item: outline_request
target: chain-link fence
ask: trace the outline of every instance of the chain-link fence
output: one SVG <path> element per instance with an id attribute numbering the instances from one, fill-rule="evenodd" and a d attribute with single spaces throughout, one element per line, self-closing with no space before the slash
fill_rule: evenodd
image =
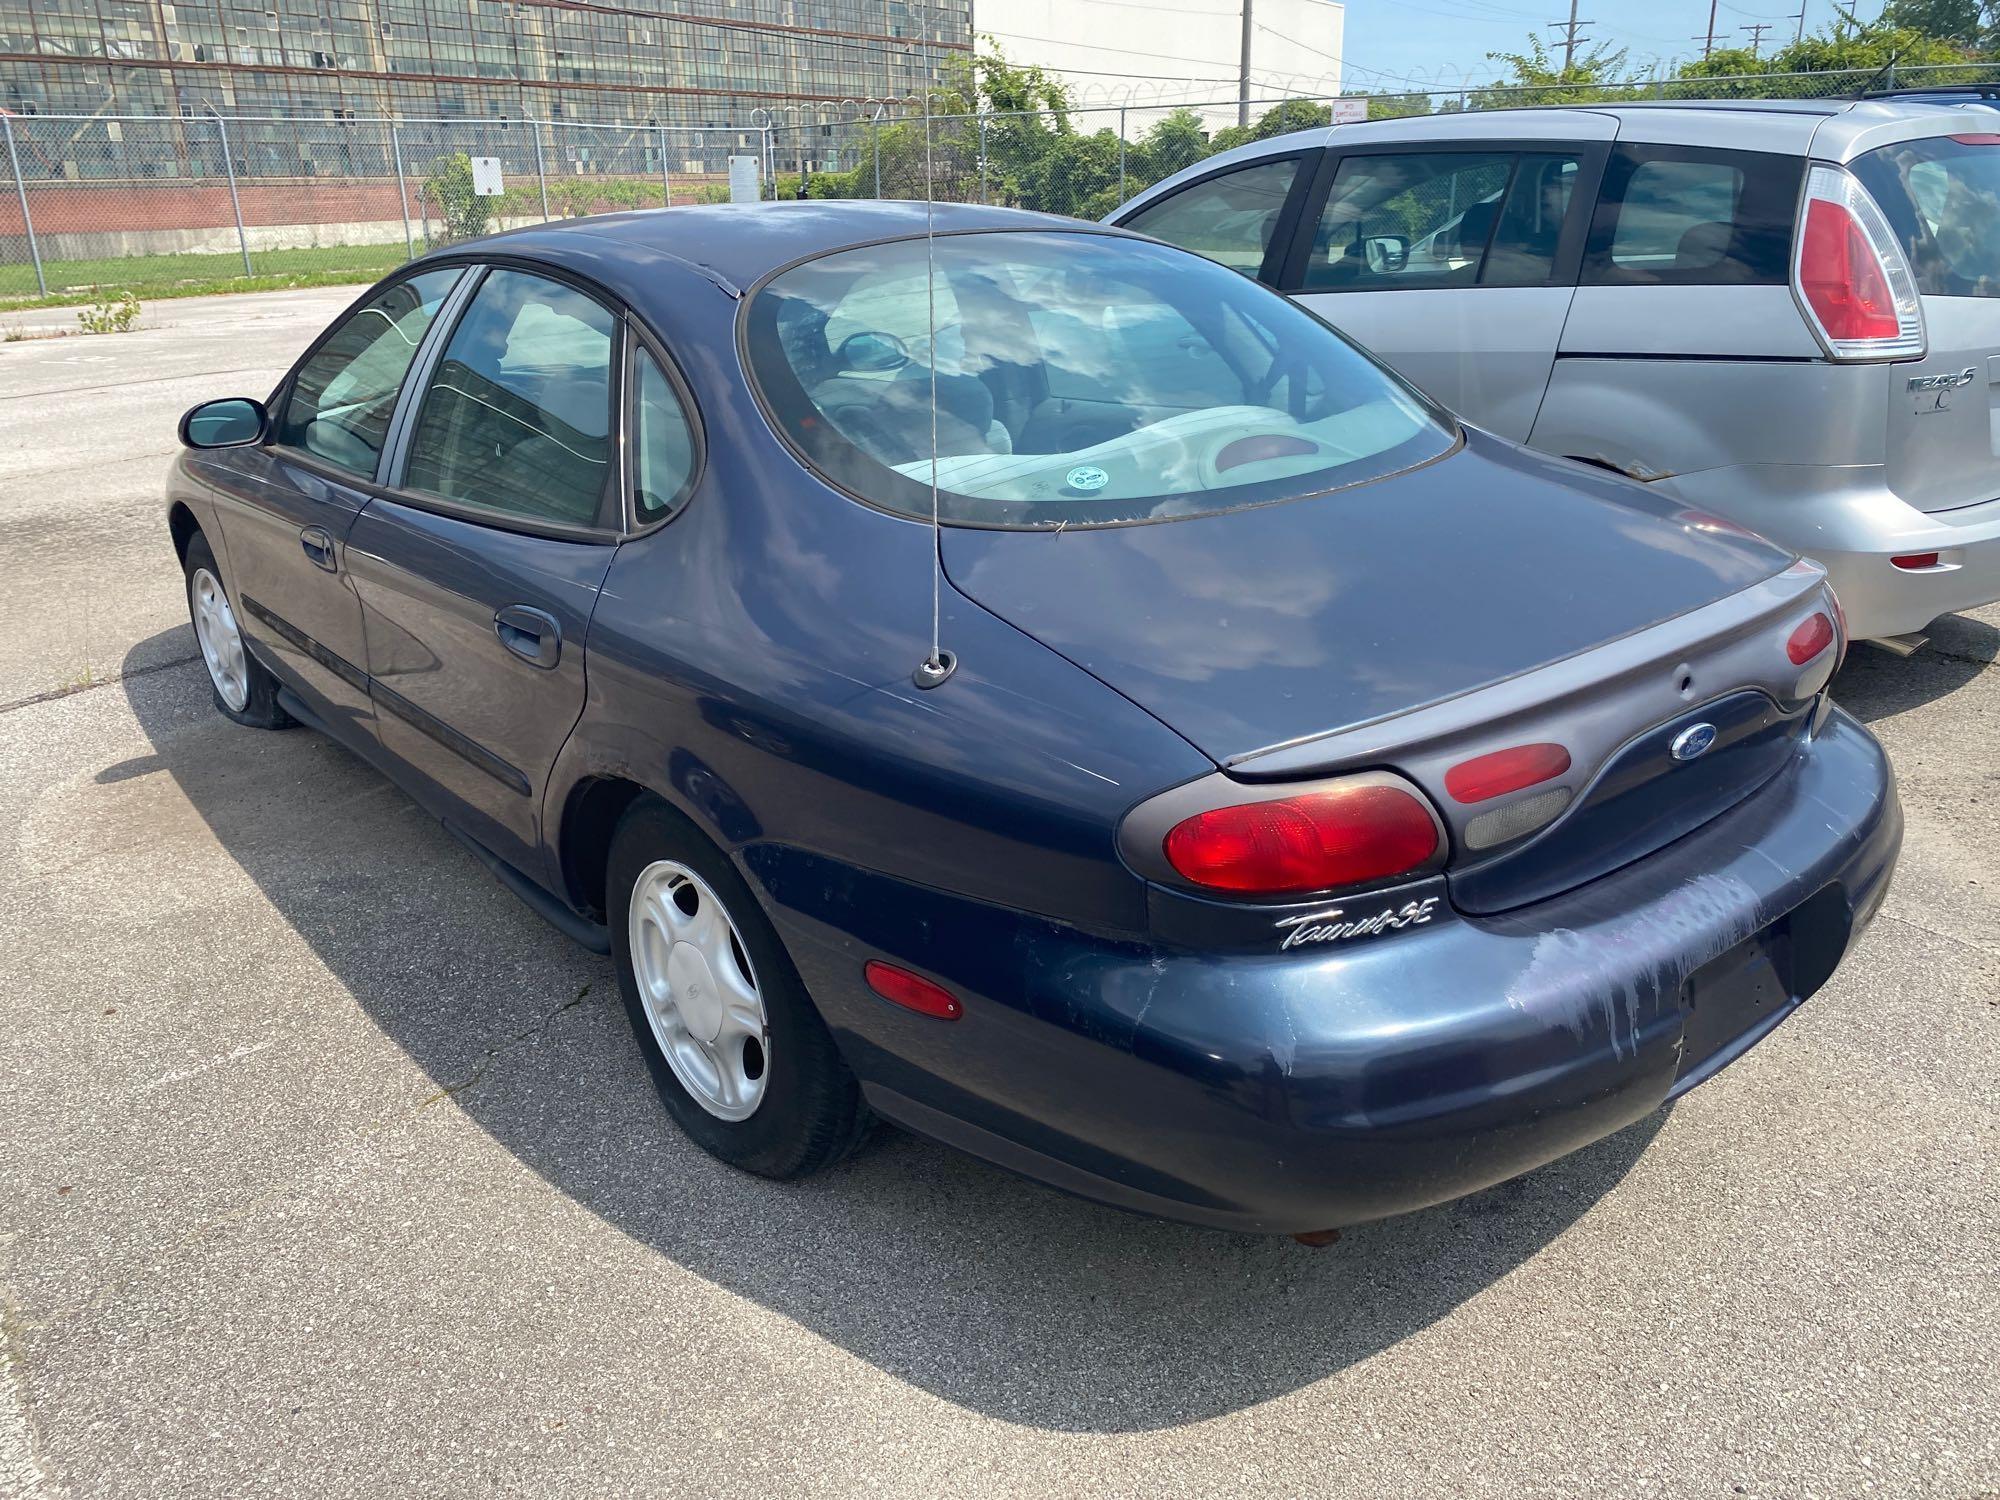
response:
<path id="1" fill-rule="evenodd" d="M 425 248 L 509 227 L 561 217 L 725 199 L 728 156 L 765 154 L 762 132 L 511 120 L 311 120 L 201 114 L 143 117 L 0 116 L 0 298 L 58 296 L 98 289 L 154 294 L 247 276 L 371 280 Z"/>
<path id="2" fill-rule="evenodd" d="M 925 198 L 993 203 L 1089 218 L 1101 217 L 1141 189 L 1242 140 L 1342 121 L 1534 106 L 1766 98 L 1834 98 L 1887 89 L 2000 84 L 2000 63 L 1867 72 L 1760 73 L 1555 87 L 1494 88 L 1254 100 L 1245 112 L 1235 99 L 1096 106 L 1055 111 L 922 114 L 922 100 L 902 101 L 807 121 L 781 117 L 767 121 L 775 190 L 780 196 Z M 1252 123 L 1247 131 L 1235 123 L 1246 111 Z"/>
<path id="3" fill-rule="evenodd" d="M 753 116 L 741 129 L 489 119 L 315 119 L 219 115 L 207 110 L 148 117 L 0 115 L 0 300 L 131 290 L 141 296 L 241 284 L 244 276 L 367 281 L 436 244 L 548 219 L 727 199 L 730 158 L 754 158 L 762 195 L 977 201 L 1097 218 L 1148 185 L 1243 139 L 1342 120 L 1538 105 L 1767 97 L 1807 98 L 2000 81 L 2000 65 L 1973 64 L 1869 73 L 1753 74 L 1564 87 L 1496 88 L 1312 98 L 1135 103 L 1053 111 L 924 114 L 921 98 Z"/>

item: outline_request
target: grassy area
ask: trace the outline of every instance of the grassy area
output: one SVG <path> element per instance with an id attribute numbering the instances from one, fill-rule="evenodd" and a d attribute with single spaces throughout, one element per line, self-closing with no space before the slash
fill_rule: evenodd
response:
<path id="1" fill-rule="evenodd" d="M 0 309 L 80 305 L 128 289 L 143 300 L 373 281 L 404 261 L 404 247 L 399 243 L 251 252 L 252 276 L 242 275 L 242 257 L 236 252 L 119 257 L 87 260 L 47 260 L 43 264 L 51 295 L 37 296 L 33 265 L 0 265 Z"/>

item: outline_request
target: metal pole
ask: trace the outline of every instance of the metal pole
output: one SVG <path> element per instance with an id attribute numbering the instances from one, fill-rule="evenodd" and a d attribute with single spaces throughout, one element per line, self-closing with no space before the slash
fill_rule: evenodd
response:
<path id="1" fill-rule="evenodd" d="M 771 195 L 774 201 L 777 196 L 777 188 L 774 163 L 775 159 L 773 133 L 772 127 L 767 125 L 763 131 L 763 151 L 765 175 L 770 181 Z M 760 189 L 759 198 L 763 197 Z"/>
<path id="2" fill-rule="evenodd" d="M 209 104 L 210 113 L 216 119 L 235 223 L 239 238 L 239 247 L 246 277 L 254 274 L 248 249 L 236 179 L 233 168 L 225 122 L 222 114 Z"/>
<path id="3" fill-rule="evenodd" d="M 533 135 L 535 151 L 536 169 L 540 193 L 541 208 L 546 223 L 550 218 L 550 214 L 543 145 L 541 133 L 542 122 L 536 120 L 533 124 Z"/>
<path id="4" fill-rule="evenodd" d="M 1252 0 L 1241 0 L 1241 31 L 1239 73 L 1239 95 L 1238 126 L 1246 129 L 1250 122 L 1251 62 L 1253 31 Z"/>
<path id="5" fill-rule="evenodd" d="M 661 172 L 663 189 L 663 207 L 671 207 L 671 180 L 668 154 L 667 127 L 661 126 L 660 134 Z"/>
<path id="6" fill-rule="evenodd" d="M 874 197 L 879 200 L 882 195 L 880 141 L 880 108 L 871 121 L 871 130 L 873 150 L 874 182 Z"/>
<path id="7" fill-rule="evenodd" d="M 987 121 L 989 116 L 986 111 L 980 110 L 977 117 L 978 123 L 978 141 L 980 202 L 985 205 L 988 201 Z"/>
<path id="8" fill-rule="evenodd" d="M 399 207 L 405 232 L 407 259 L 415 259 L 413 234 L 408 209 L 408 202 L 403 161 L 400 143 L 400 125 L 392 123 L 391 130 L 392 146 L 399 197 Z"/>
<path id="9" fill-rule="evenodd" d="M 1118 159 L 1119 177 L 1118 200 L 1122 203 L 1126 196 L 1126 145 L 1127 107 L 1121 104 L 1119 112 L 1119 155 Z"/>
<path id="10" fill-rule="evenodd" d="M 30 214 L 24 179 L 21 172 L 10 116 L 0 112 L 0 132 L 4 132 L 10 163 L 15 180 L 27 243 L 35 271 L 39 295 L 45 298 L 48 294 L 46 278 Z"/>

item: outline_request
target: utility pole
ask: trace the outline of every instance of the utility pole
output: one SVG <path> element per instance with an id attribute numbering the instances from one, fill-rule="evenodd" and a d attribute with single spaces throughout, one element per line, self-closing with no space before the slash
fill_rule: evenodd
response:
<path id="1" fill-rule="evenodd" d="M 1764 32 L 1771 29 L 1769 23 L 1759 23 L 1738 28 L 1751 34 L 1753 58 L 1759 55 L 1761 39 Z"/>
<path id="2" fill-rule="evenodd" d="M 1706 60 L 1710 55 L 1717 37 L 1716 29 L 1717 9 L 1717 0 L 1711 0 L 1707 32 L 1703 35 L 1693 39 L 1703 41 L 1703 59 Z"/>
<path id="3" fill-rule="evenodd" d="M 1795 35 L 1795 45 L 1802 44 L 1807 7 L 1807 0 L 1801 0 L 1801 9 L 1796 15 L 1797 27 Z"/>
<path id="4" fill-rule="evenodd" d="M 1239 128 L 1247 128 L 1250 122 L 1251 65 L 1253 32 L 1252 0 L 1242 0 L 1239 75 L 1239 101 L 1238 122 Z"/>
<path id="5" fill-rule="evenodd" d="M 1580 32 L 1594 23 L 1585 21 L 1581 22 L 1577 19 L 1578 0 L 1570 0 L 1569 16 L 1567 22 L 1559 21 L 1549 23 L 1551 27 L 1565 32 L 1563 73 L 1566 78 L 1573 66 L 1576 47 Z"/>

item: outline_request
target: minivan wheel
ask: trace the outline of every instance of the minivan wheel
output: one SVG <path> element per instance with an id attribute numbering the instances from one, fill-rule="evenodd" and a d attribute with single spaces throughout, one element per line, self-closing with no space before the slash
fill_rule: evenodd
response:
<path id="1" fill-rule="evenodd" d="M 626 811 L 612 838 L 607 875 L 608 924 L 629 1021 L 668 1110 L 682 1130 L 712 1155 L 744 1170 L 781 1180 L 805 1176 L 847 1155 L 865 1135 L 870 1119 L 857 1086 L 776 935 L 745 882 L 726 858 L 683 817 L 657 798 L 642 796 Z"/>
<path id="2" fill-rule="evenodd" d="M 217 709 L 232 721 L 252 727 L 281 730 L 297 722 L 277 703 L 278 682 L 249 653 L 213 553 L 204 536 L 197 534 L 190 539 L 183 564 L 190 615 Z"/>

